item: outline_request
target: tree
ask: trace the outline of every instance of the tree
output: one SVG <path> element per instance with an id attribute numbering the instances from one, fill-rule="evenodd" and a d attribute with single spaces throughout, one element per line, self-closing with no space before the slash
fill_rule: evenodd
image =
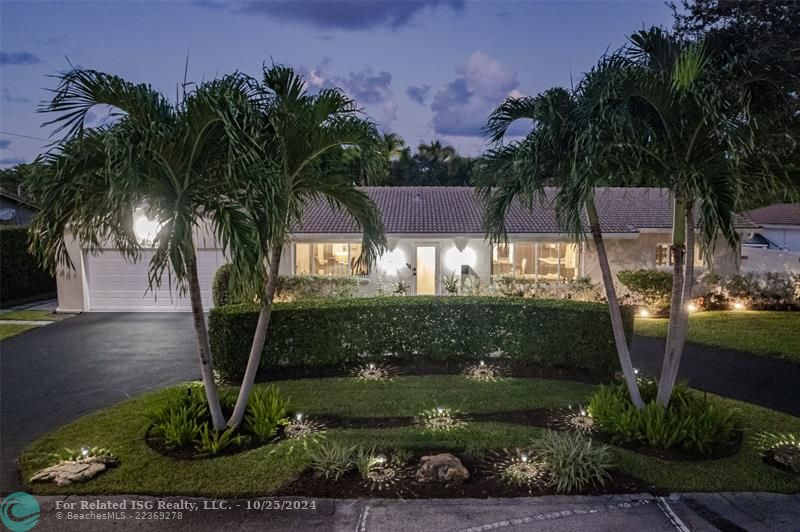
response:
<path id="1" fill-rule="evenodd" d="M 379 211 L 366 193 L 354 186 L 345 155 L 347 148 L 359 149 L 362 166 L 368 178 L 381 170 L 385 160 L 381 151 L 381 140 L 373 123 L 361 116 L 354 102 L 337 90 L 324 90 L 315 95 L 307 94 L 304 80 L 291 69 L 283 66 L 265 68 L 255 99 L 259 104 L 260 121 L 249 125 L 249 152 L 242 158 L 236 170 L 248 181 L 243 204 L 258 234 L 263 263 L 250 265 L 260 272 L 262 297 L 259 317 L 238 399 L 228 425 L 237 426 L 241 423 L 259 365 L 267 335 L 282 253 L 294 225 L 299 222 L 307 202 L 323 198 L 334 207 L 350 215 L 362 231 L 362 247 L 358 263 L 371 265 L 385 248 L 385 238 Z"/>
<path id="2" fill-rule="evenodd" d="M 673 290 L 668 333 L 657 398 L 659 405 L 668 406 L 677 376 L 688 324 L 687 306 L 693 282 L 693 243 L 696 226 L 709 262 L 715 245 L 720 241 L 732 247 L 738 246 L 734 214 L 743 183 L 749 179 L 757 179 L 772 186 L 785 185 L 787 176 L 774 174 L 777 165 L 762 164 L 756 154 L 768 152 L 758 142 L 760 135 L 750 109 L 750 85 L 743 80 L 732 79 L 723 62 L 713 60 L 714 51 L 702 42 L 687 42 L 655 28 L 632 35 L 629 44 L 616 55 L 623 66 L 607 79 L 604 90 L 594 94 L 592 106 L 601 117 L 598 122 L 609 138 L 605 143 L 614 147 L 605 157 L 620 175 L 629 175 L 669 189 L 673 197 L 673 226 L 671 251 L 673 259 Z"/>
<path id="3" fill-rule="evenodd" d="M 587 214 L 591 234 L 597 251 L 608 303 L 617 352 L 632 402 L 638 408 L 643 407 L 625 335 L 620 308 L 604 244 L 598 215 L 594 200 L 594 183 L 605 177 L 602 164 L 596 158 L 602 156 L 602 149 L 593 150 L 596 144 L 580 143 L 579 139 L 588 127 L 586 119 L 580 115 L 581 92 L 574 94 L 562 88 L 553 88 L 535 97 L 509 98 L 494 111 L 488 120 L 487 131 L 495 147 L 487 152 L 482 162 L 478 182 L 478 192 L 485 204 L 485 229 L 492 242 L 507 241 L 505 221 L 508 211 L 515 202 L 520 202 L 529 209 L 544 200 L 544 185 L 553 181 L 560 189 L 557 207 L 562 223 L 579 241 L 584 238 L 585 224 L 582 210 Z M 514 122 L 521 119 L 533 121 L 533 129 L 524 139 L 502 144 L 509 126 Z"/>
<path id="4" fill-rule="evenodd" d="M 239 265 L 254 261 L 250 249 L 237 243 L 255 240 L 253 228 L 236 203 L 229 200 L 231 191 L 239 190 L 230 171 L 237 162 L 231 125 L 249 110 L 248 80 L 236 75 L 205 83 L 186 93 L 174 104 L 149 85 L 131 83 L 119 77 L 92 70 L 77 69 L 58 77 L 60 83 L 51 101 L 40 109 L 58 116 L 48 123 L 67 133 L 57 147 L 44 157 L 46 171 L 34 173 L 27 183 L 40 205 L 31 225 L 31 250 L 50 271 L 74 268 L 66 249 L 65 236 L 70 232 L 88 252 L 97 253 L 105 247 L 117 248 L 127 260 L 139 260 L 144 250 L 133 230 L 133 213 L 137 209 L 161 224 L 153 239 L 148 278 L 150 290 L 160 286 L 165 274 L 180 294 L 189 293 L 202 379 L 214 427 L 220 429 L 226 427 L 213 376 L 213 365 L 201 296 L 193 234 L 207 219 L 228 254 Z M 112 125 L 86 129 L 86 115 L 94 105 L 107 105 L 116 110 L 117 121 Z"/>

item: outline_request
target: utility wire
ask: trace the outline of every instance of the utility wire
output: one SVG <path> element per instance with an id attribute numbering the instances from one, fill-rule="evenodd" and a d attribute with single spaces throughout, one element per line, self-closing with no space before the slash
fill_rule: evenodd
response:
<path id="1" fill-rule="evenodd" d="M 23 138 L 48 142 L 50 142 L 54 139 L 49 139 L 20 134 L 15 133 L 2 130 L 0 130 L 0 134 L 18 137 Z"/>

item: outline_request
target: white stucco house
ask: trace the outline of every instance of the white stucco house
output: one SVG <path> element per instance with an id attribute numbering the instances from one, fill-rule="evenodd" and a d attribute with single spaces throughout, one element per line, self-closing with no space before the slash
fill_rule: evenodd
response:
<path id="1" fill-rule="evenodd" d="M 359 277 L 364 293 L 372 293 L 379 282 L 408 281 L 411 294 L 437 295 L 442 293 L 442 280 L 445 275 L 476 275 L 489 284 L 493 275 L 510 273 L 555 282 L 584 277 L 601 281 L 596 255 L 591 242 L 576 244 L 559 228 L 553 208 L 538 205 L 531 212 L 519 205 L 512 207 L 507 220 L 509 245 L 490 245 L 482 230 L 482 208 L 472 187 L 366 187 L 367 191 L 382 213 L 389 249 L 369 271 L 355 269 L 354 262 L 360 252 L 361 236 L 353 220 L 321 201 L 306 207 L 303 218 L 283 252 L 280 274 L 291 275 L 309 274 Z M 137 264 L 128 263 L 112 248 L 94 256 L 82 250 L 79 242 L 71 241 L 68 248 L 78 270 L 58 279 L 59 310 L 67 312 L 84 311 L 189 311 L 189 301 L 170 293 L 167 281 L 157 293 L 147 293 L 147 255 Z M 672 215 L 672 199 L 663 189 L 633 188 L 610 188 L 596 191 L 596 201 L 613 271 L 641 268 L 669 268 Z M 195 234 L 204 304 L 210 308 L 212 278 L 217 268 L 227 261 L 215 238 L 205 230 Z M 716 272 L 729 273 L 738 269 L 739 251 L 719 247 L 712 266 Z M 743 235 L 755 226 L 741 218 L 738 222 Z M 696 266 L 702 270 L 706 266 L 699 257 Z M 556 191 L 548 190 L 551 199 Z"/>
<path id="2" fill-rule="evenodd" d="M 741 271 L 763 272 L 768 271 L 781 271 L 800 272 L 800 203 L 777 203 L 743 213 L 743 217 L 754 225 L 754 229 L 746 233 L 742 243 Z"/>

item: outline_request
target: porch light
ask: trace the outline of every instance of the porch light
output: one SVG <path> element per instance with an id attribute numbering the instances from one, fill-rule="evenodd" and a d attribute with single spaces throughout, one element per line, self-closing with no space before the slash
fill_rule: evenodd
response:
<path id="1" fill-rule="evenodd" d="M 379 265 L 386 275 L 396 275 L 406 264 L 406 258 L 403 252 L 397 249 L 385 252 L 379 259 Z"/>
<path id="2" fill-rule="evenodd" d="M 465 247 L 461 250 L 455 247 L 448 250 L 445 254 L 444 258 L 446 269 L 449 271 L 460 271 L 463 264 L 474 268 L 476 261 L 476 255 L 475 250 L 469 247 Z"/>
<path id="3" fill-rule="evenodd" d="M 151 245 L 161 229 L 161 223 L 155 220 L 148 218 L 143 209 L 138 209 L 133 216 L 133 231 L 138 241 L 143 245 Z"/>

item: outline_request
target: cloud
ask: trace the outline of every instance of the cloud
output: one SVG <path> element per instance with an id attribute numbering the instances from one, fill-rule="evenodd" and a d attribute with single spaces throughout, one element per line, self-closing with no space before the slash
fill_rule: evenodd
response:
<path id="1" fill-rule="evenodd" d="M 379 1 L 357 0 L 277 0 L 273 1 L 253 0 L 236 0 L 228 2 L 209 0 L 200 0 L 197 4 L 205 7 L 226 8 L 234 13 L 257 14 L 276 19 L 283 22 L 292 22 L 312 25 L 318 28 L 350 31 L 367 30 L 379 27 L 396 29 L 410 24 L 418 13 L 444 5 L 458 14 L 463 8 L 465 0 L 385 0 Z"/>
<path id="2" fill-rule="evenodd" d="M 9 165 L 11 166 L 21 164 L 26 162 L 26 160 L 25 159 L 17 158 L 0 158 L 0 165 Z"/>
<path id="3" fill-rule="evenodd" d="M 433 113 L 433 126 L 437 134 L 446 135 L 472 137 L 484 136 L 482 130 L 492 110 L 507 97 L 522 95 L 517 89 L 519 85 L 516 72 L 483 52 L 477 51 L 471 54 L 465 63 L 456 69 L 456 78 L 435 93 L 431 106 Z M 520 135 L 525 133 L 526 127 L 521 124 L 510 129 L 509 135 Z"/>
<path id="4" fill-rule="evenodd" d="M 368 105 L 377 109 L 380 113 L 378 119 L 385 127 L 397 119 L 397 107 L 391 87 L 392 75 L 387 71 L 375 71 L 372 67 L 368 66 L 359 71 L 351 71 L 345 76 L 337 76 L 328 72 L 331 64 L 331 59 L 326 56 L 320 64 L 311 70 L 302 67 L 297 69 L 305 79 L 309 90 L 313 92 L 321 89 L 340 88 L 360 106 Z"/>
<path id="5" fill-rule="evenodd" d="M 406 93 L 410 99 L 422 105 L 426 105 L 426 101 L 428 97 L 430 90 L 430 85 L 425 84 L 418 86 L 407 86 Z"/>
<path id="6" fill-rule="evenodd" d="M 41 63 L 41 61 L 38 57 L 31 53 L 26 51 L 20 52 L 0 52 L 0 65 L 31 65 Z"/>
<path id="7" fill-rule="evenodd" d="M 33 101 L 26 97 L 21 97 L 23 96 L 18 97 L 11 94 L 7 88 L 3 88 L 2 93 L 2 101 L 10 103 L 25 103 Z"/>
<path id="8" fill-rule="evenodd" d="M 4 139 L 0 139 L 0 149 L 6 149 L 11 145 L 11 141 L 9 140 Z"/>

